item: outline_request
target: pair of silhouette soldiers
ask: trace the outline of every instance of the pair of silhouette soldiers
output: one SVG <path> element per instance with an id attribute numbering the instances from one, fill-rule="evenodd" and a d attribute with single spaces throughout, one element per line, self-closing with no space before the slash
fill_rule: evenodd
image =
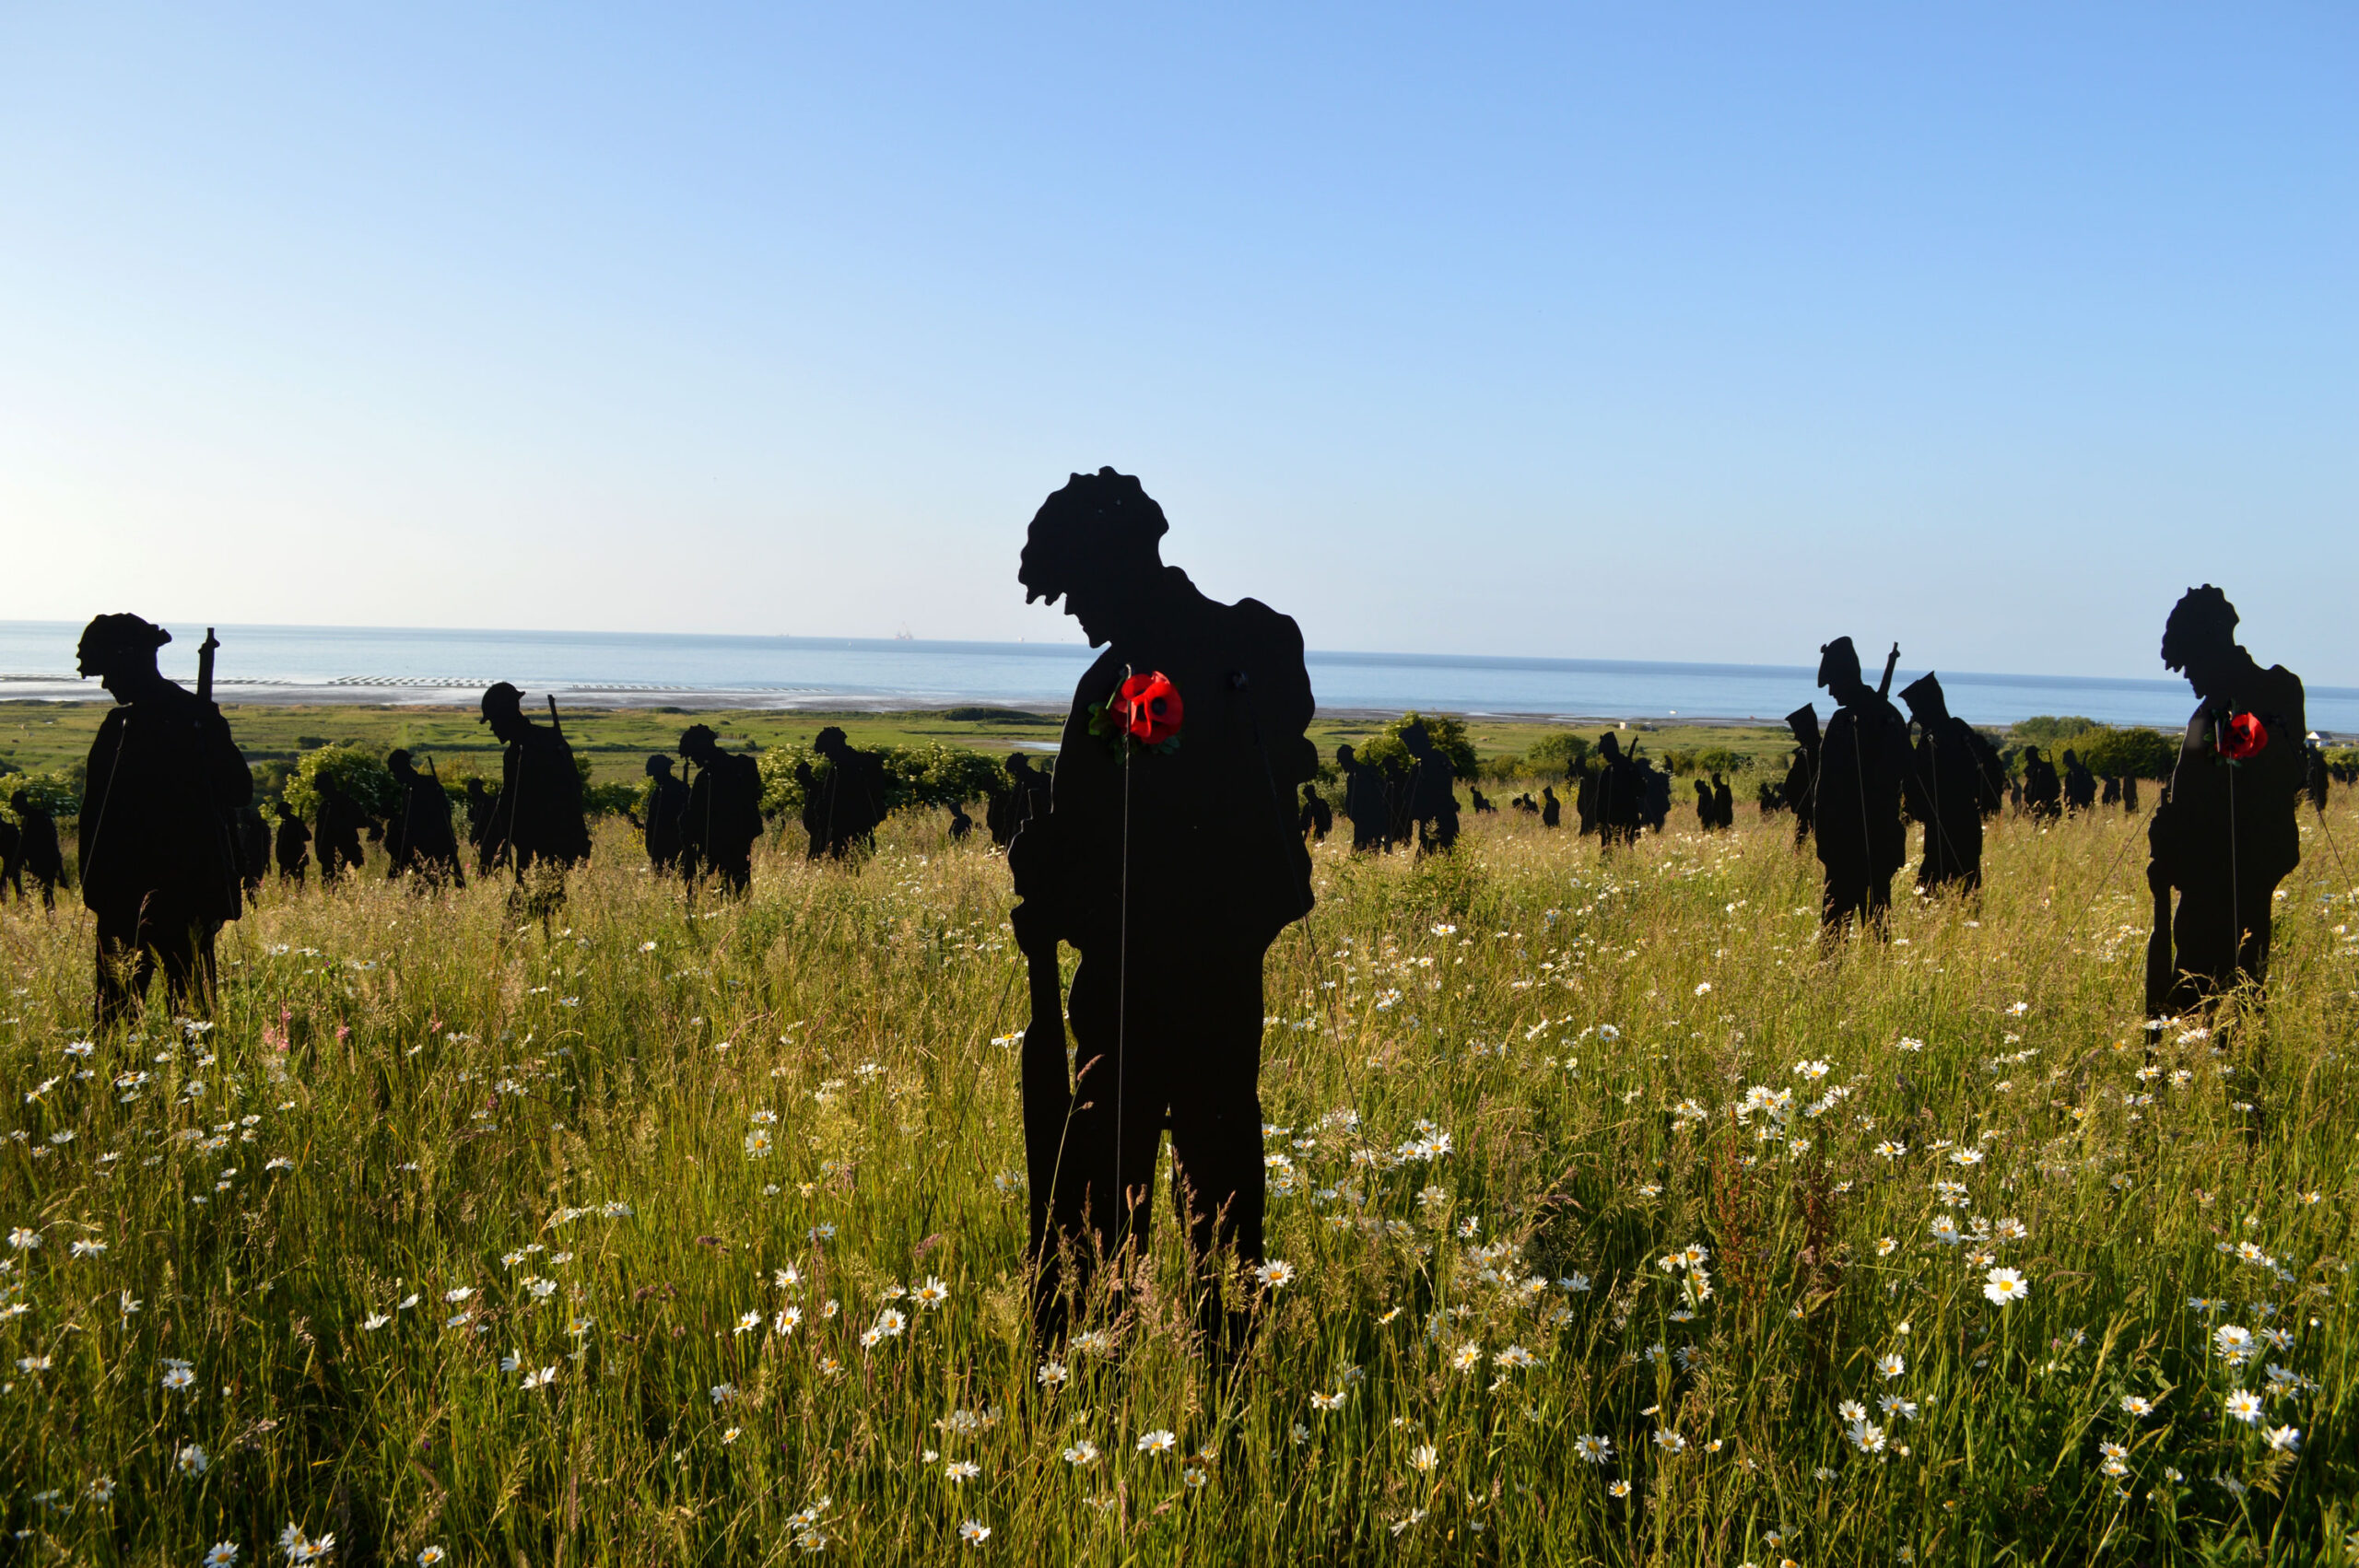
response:
<path id="1" fill-rule="evenodd" d="M 86 793 L 77 825 L 82 900 L 97 919 L 96 1022 L 103 1029 L 138 1007 L 159 971 L 173 1007 L 194 1013 L 209 1008 L 215 983 L 215 940 L 220 926 L 242 915 L 243 895 L 236 816 L 252 799 L 252 778 L 217 706 L 160 675 L 155 651 L 170 639 L 169 632 L 134 614 L 100 614 L 84 629 L 77 650 L 79 673 L 99 678 L 116 702 L 101 721 L 88 755 Z"/>
<path id="2" fill-rule="evenodd" d="M 1014 930 L 1031 967 L 1033 1016 L 1022 1063 L 1039 1331 L 1053 1340 L 1099 1258 L 1126 1268 L 1145 1247 L 1159 1142 L 1167 1127 L 1173 1141 L 1176 1196 L 1194 1260 L 1199 1323 L 1218 1354 L 1238 1345 L 1250 1315 L 1223 1293 L 1216 1260 L 1225 1253 L 1248 1269 L 1262 1262 L 1265 1195 L 1259 1071 L 1263 1009 L 1262 959 L 1272 940 L 1312 907 L 1309 853 L 1298 830 L 1297 792 L 1317 770 L 1307 731 L 1314 704 L 1296 623 L 1254 601 L 1216 603 L 1159 557 L 1166 516 L 1135 479 L 1108 469 L 1074 478 L 1048 498 L 1031 522 L 1018 576 L 1029 598 L 1061 599 L 1100 655 L 1076 685 L 1047 811 L 1026 824 L 1008 851 L 1018 896 Z M 1168 735 L 1121 705 L 1126 680 L 1161 674 L 1177 695 L 1179 728 Z M 1079 949 L 1081 963 L 1061 1009 L 1057 955 L 1060 942 Z M 1062 1012 L 1069 1012 L 1079 1073 L 1069 1081 Z"/>
<path id="3" fill-rule="evenodd" d="M 1733 791 L 1719 772 L 1714 771 L 1708 782 L 1700 777 L 1694 781 L 1699 825 L 1706 832 L 1731 829 L 1734 824 Z"/>
<path id="4" fill-rule="evenodd" d="M 1595 769 L 1584 769 L 1575 800 L 1582 834 L 1595 833 L 1606 848 L 1635 843 L 1649 816 L 1649 783 L 1635 757 L 1623 750 L 1617 732 L 1608 731 L 1600 736 Z"/>
<path id="5" fill-rule="evenodd" d="M 388 755 L 387 763 L 399 797 L 382 829 L 391 861 L 389 877 L 413 874 L 427 884 L 465 886 L 452 804 L 436 771 L 419 772 L 406 748 L 398 748 Z"/>
<path id="6" fill-rule="evenodd" d="M 24 879 L 29 873 L 39 890 L 44 909 L 54 909 L 54 890 L 65 875 L 62 850 L 53 817 L 28 790 L 14 790 L 8 802 L 16 821 L 0 820 L 0 897 L 12 889 L 19 901 L 29 901 Z"/>
<path id="7" fill-rule="evenodd" d="M 1907 724 L 1881 689 L 1866 685 L 1856 649 L 1848 636 L 1822 646 L 1817 682 L 1838 704 L 1816 746 L 1812 793 L 1812 833 L 1823 871 L 1822 929 L 1831 937 L 1857 920 L 1880 932 L 1889 911 L 1891 878 L 1906 861 L 1907 840 L 1902 817 L 1903 792 L 1913 767 Z"/>
<path id="8" fill-rule="evenodd" d="M 1298 820 L 1298 831 L 1314 842 L 1323 842 L 1332 829 L 1334 813 L 1314 784 L 1307 783 L 1302 786 L 1302 804 Z"/>
<path id="9" fill-rule="evenodd" d="M 882 760 L 874 754 L 852 747 L 842 729 L 828 725 L 815 737 L 814 748 L 826 765 L 818 769 L 798 760 L 794 772 L 804 798 L 801 818 L 808 839 L 807 859 L 844 860 L 857 849 L 874 848 L 874 834 L 889 813 L 891 802 Z"/>

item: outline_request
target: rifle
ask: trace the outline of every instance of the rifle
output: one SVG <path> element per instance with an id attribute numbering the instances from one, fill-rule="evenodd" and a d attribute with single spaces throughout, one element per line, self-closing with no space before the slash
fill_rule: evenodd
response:
<path id="1" fill-rule="evenodd" d="M 557 708 L 553 694 L 546 694 L 546 702 L 551 720 L 552 728 L 562 739 L 562 729 Z"/>
<path id="2" fill-rule="evenodd" d="M 1900 657 L 1900 649 L 1895 640 L 1889 653 L 1877 691 L 1879 698 L 1888 699 L 1897 662 Z"/>
<path id="3" fill-rule="evenodd" d="M 198 650 L 198 672 L 196 695 L 200 702 L 211 703 L 214 682 L 215 655 L 219 644 L 215 635 L 215 628 L 208 626 L 205 638 Z"/>

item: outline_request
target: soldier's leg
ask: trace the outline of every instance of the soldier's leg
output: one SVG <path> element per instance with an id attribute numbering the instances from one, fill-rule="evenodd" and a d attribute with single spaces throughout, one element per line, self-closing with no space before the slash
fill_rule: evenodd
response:
<path id="1" fill-rule="evenodd" d="M 2225 887 L 2206 883 L 2182 887 L 2172 926 L 2175 979 L 2169 995 L 2173 1012 L 2196 1012 L 2220 991 L 2234 984 L 2241 939 L 2233 896 Z"/>
<path id="2" fill-rule="evenodd" d="M 2273 924 L 2273 886 L 2248 888 L 2239 898 L 2239 907 L 2246 912 L 2243 920 L 2244 929 L 2237 954 L 2236 965 L 2239 979 L 2248 979 L 2258 988 L 2266 982 Z"/>
<path id="3" fill-rule="evenodd" d="M 1176 1204 L 1186 1226 L 1195 1273 L 1199 1324 L 1209 1343 L 1224 1353 L 1240 1345 L 1251 1324 L 1251 1311 L 1240 1303 L 1225 1311 L 1220 1274 L 1229 1256 L 1244 1270 L 1263 1263 L 1266 1181 L 1258 1081 L 1263 1004 L 1260 955 L 1246 962 L 1231 954 L 1199 967 L 1189 1007 L 1172 1021 L 1186 1029 L 1171 1042 L 1193 1059 L 1172 1078 L 1171 1112 Z"/>
<path id="4" fill-rule="evenodd" d="M 1068 1012 L 1076 1050 L 1076 1083 L 1050 1198 L 1050 1247 L 1071 1247 L 1074 1269 L 1070 1288 L 1076 1296 L 1086 1292 L 1099 1255 L 1118 1262 L 1126 1248 L 1144 1249 L 1152 1210 L 1152 1184 L 1168 1096 L 1160 1074 L 1148 1067 L 1164 1053 L 1137 1036 L 1153 1030 L 1151 999 L 1132 998 L 1133 1034 L 1125 1040 L 1121 1028 L 1118 962 L 1110 955 L 1084 959 L 1070 990 Z"/>
<path id="5" fill-rule="evenodd" d="M 96 977 L 95 1022 L 100 1031 L 134 1013 L 147 979 L 147 958 L 138 944 L 139 922 L 135 910 L 98 912 L 95 965 Z"/>

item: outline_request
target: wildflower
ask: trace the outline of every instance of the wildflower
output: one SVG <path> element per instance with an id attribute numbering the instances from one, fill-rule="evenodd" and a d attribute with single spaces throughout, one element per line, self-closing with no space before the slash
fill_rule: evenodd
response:
<path id="1" fill-rule="evenodd" d="M 1838 1403 L 1838 1418 L 1848 1423 L 1864 1420 L 1866 1413 L 1865 1407 L 1858 1401 L 1847 1399 Z"/>
<path id="2" fill-rule="evenodd" d="M 209 1457 L 202 1446 L 191 1443 L 180 1448 L 175 1455 L 175 1466 L 183 1476 L 202 1476 L 209 1469 Z"/>
<path id="3" fill-rule="evenodd" d="M 1616 1499 L 1625 1499 L 1630 1495 L 1632 1490 L 1630 1482 L 1625 1480 L 1617 1480 L 1608 1484 L 1608 1494 Z"/>
<path id="4" fill-rule="evenodd" d="M 29 1374 L 45 1372 L 53 1366 L 53 1358 L 46 1355 L 33 1355 L 19 1358 L 16 1363 L 18 1369 Z"/>
<path id="5" fill-rule="evenodd" d="M 709 1395 L 711 1404 L 716 1407 L 735 1399 L 738 1392 L 733 1384 L 725 1382 L 711 1387 L 709 1390 Z"/>
<path id="6" fill-rule="evenodd" d="M 970 1545 L 980 1545 L 992 1533 L 991 1527 L 971 1517 L 962 1522 L 957 1532 L 961 1541 Z"/>
<path id="7" fill-rule="evenodd" d="M 1592 1290 L 1591 1279 L 1585 1274 L 1577 1272 L 1559 1279 L 1558 1285 L 1569 1293 L 1586 1293 Z"/>
<path id="8" fill-rule="evenodd" d="M 1282 1259 L 1271 1259 L 1253 1270 L 1253 1276 L 1264 1286 L 1273 1289 L 1282 1288 L 1295 1281 L 1297 1271 L 1292 1264 Z"/>
<path id="9" fill-rule="evenodd" d="M 1899 1244 L 1895 1238 L 1885 1236 L 1877 1241 L 1876 1251 L 1878 1256 L 1888 1256 L 1898 1247 Z"/>
<path id="10" fill-rule="evenodd" d="M 102 1475 L 92 1480 L 86 1489 L 86 1494 L 91 1502 L 102 1504 L 111 1502 L 115 1491 L 115 1484 L 111 1477 Z"/>
<path id="11" fill-rule="evenodd" d="M 766 1128 L 757 1127 L 744 1135 L 743 1145 L 745 1153 L 750 1158 L 765 1158 L 771 1154 L 775 1146 L 774 1135 Z"/>
<path id="12" fill-rule="evenodd" d="M 2249 1329 L 2232 1324 L 2224 1326 L 2214 1331 L 2212 1338 L 2219 1355 L 2231 1365 L 2240 1365 L 2250 1359 L 2254 1352 L 2254 1338 Z"/>
<path id="13" fill-rule="evenodd" d="M 1796 1064 L 1792 1070 L 1794 1074 L 1804 1079 L 1806 1082 L 1814 1084 L 1828 1075 L 1831 1071 L 1831 1064 L 1825 1060 L 1813 1060 L 1806 1059 Z"/>
<path id="14" fill-rule="evenodd" d="M 1962 1239 L 1959 1228 L 1954 1219 L 1947 1214 L 1938 1214 L 1931 1223 L 1930 1228 L 1932 1238 L 1943 1246 L 1954 1246 Z"/>
<path id="15" fill-rule="evenodd" d="M 904 1315 L 897 1309 L 887 1307 L 881 1310 L 874 1327 L 874 1331 L 881 1338 L 898 1337 L 904 1329 L 907 1320 Z"/>
<path id="16" fill-rule="evenodd" d="M 170 1391 L 184 1391 L 193 1387 L 195 1381 L 193 1371 L 187 1363 L 174 1363 L 168 1366 L 161 1378 L 161 1386 Z"/>
<path id="17" fill-rule="evenodd" d="M 1853 1422 L 1848 1429 L 1847 1436 L 1862 1454 L 1880 1452 L 1885 1447 L 1886 1436 L 1884 1428 L 1863 1421 Z"/>
<path id="18" fill-rule="evenodd" d="M 1072 1341 L 1073 1350 L 1079 1354 L 1094 1354 L 1103 1357 L 1111 1357 L 1116 1348 L 1115 1340 L 1110 1331 L 1100 1329 L 1090 1329 L 1074 1336 Z"/>
<path id="19" fill-rule="evenodd" d="M 1883 1376 L 1888 1380 L 1896 1378 L 1904 1375 L 1906 1368 L 1905 1358 L 1899 1352 L 1891 1352 L 1880 1358 L 1876 1363 L 1877 1369 Z"/>
<path id="20" fill-rule="evenodd" d="M 306 1537 L 299 1527 L 291 1523 L 280 1533 L 279 1543 L 289 1564 L 310 1563 L 323 1560 L 334 1550 L 334 1539 L 333 1532 L 326 1534 L 315 1540 Z"/>
<path id="21" fill-rule="evenodd" d="M 1408 1460 L 1412 1468 L 1422 1473 L 1429 1473 L 1437 1468 L 1439 1461 L 1437 1448 L 1432 1444 L 1419 1445 L 1412 1451 Z"/>
<path id="22" fill-rule="evenodd" d="M 2258 1422 L 2262 1413 L 2262 1403 L 2259 1396 L 2242 1389 L 2231 1392 L 2224 1403 L 2225 1413 L 2231 1418 L 2248 1425 Z"/>
<path id="23" fill-rule="evenodd" d="M 241 1549 L 236 1543 L 224 1541 L 217 1543 L 208 1550 L 202 1561 L 205 1568 L 228 1568 L 235 1562 Z"/>
<path id="24" fill-rule="evenodd" d="M 1915 1420 L 1919 1412 L 1918 1403 L 1887 1394 L 1879 1399 L 1879 1409 L 1888 1419 L 1896 1418 Z"/>
<path id="25" fill-rule="evenodd" d="M 1907 1144 L 1889 1140 L 1879 1141 L 1873 1152 L 1889 1162 L 1904 1157 L 1907 1153 Z"/>
<path id="26" fill-rule="evenodd" d="M 1482 1352 L 1478 1342 L 1469 1341 L 1458 1347 L 1452 1353 L 1450 1358 L 1453 1368 L 1461 1373 L 1471 1373 L 1481 1365 Z"/>
<path id="27" fill-rule="evenodd" d="M 1310 1401 L 1314 1409 L 1322 1412 L 1333 1410 L 1341 1407 L 1346 1398 L 1346 1394 L 1341 1390 L 1332 1393 L 1315 1390 L 1310 1397 Z"/>
<path id="28" fill-rule="evenodd" d="M 921 1309 L 933 1310 L 946 1303 L 950 1293 L 948 1287 L 936 1277 L 930 1276 L 912 1293 L 913 1302 Z"/>
<path id="29" fill-rule="evenodd" d="M 1494 1364 L 1508 1370 L 1519 1370 L 1537 1364 L 1538 1359 L 1534 1354 L 1520 1345 L 1510 1344 L 1494 1356 Z"/>
<path id="30" fill-rule="evenodd" d="M 1982 1150 L 1975 1148 L 1961 1148 L 1951 1153 L 1949 1156 L 1951 1163 L 1962 1166 L 1973 1166 L 1982 1163 L 1986 1157 Z"/>
<path id="31" fill-rule="evenodd" d="M 1050 1361 L 1042 1363 L 1036 1372 L 1036 1380 L 1041 1387 L 1053 1389 L 1062 1387 L 1069 1378 L 1069 1370 L 1062 1362 Z"/>
<path id="32" fill-rule="evenodd" d="M 945 1466 L 945 1475 L 955 1483 L 960 1483 L 977 1477 L 980 1474 L 980 1466 L 971 1461 L 955 1461 Z"/>
<path id="33" fill-rule="evenodd" d="M 537 1373 L 527 1373 L 521 1383 L 522 1389 L 528 1391 L 546 1387 L 553 1384 L 557 1375 L 557 1369 L 552 1364 L 542 1367 Z"/>
<path id="34" fill-rule="evenodd" d="M 2013 1303 L 2027 1299 L 2029 1293 L 2028 1283 L 2018 1270 L 2007 1268 L 1994 1268 L 1987 1273 L 1984 1293 L 1988 1299 L 2002 1307 Z"/>
<path id="35" fill-rule="evenodd" d="M 2301 1434 L 2299 1429 L 2290 1426 L 2264 1428 L 2262 1434 L 2264 1442 L 2271 1450 L 2290 1453 L 2298 1451 Z"/>
<path id="36" fill-rule="evenodd" d="M 382 1314 L 371 1314 L 363 1320 L 362 1327 L 364 1330 L 372 1332 L 387 1325 L 391 1320 L 389 1316 Z"/>
<path id="37" fill-rule="evenodd" d="M 1079 1468 L 1086 1468 L 1095 1464 L 1101 1455 L 1099 1448 L 1093 1443 L 1082 1438 L 1063 1450 L 1062 1457 L 1070 1465 Z"/>
<path id="38" fill-rule="evenodd" d="M 1684 1451 L 1687 1445 L 1685 1438 L 1676 1432 L 1667 1429 L 1658 1429 L 1653 1435 L 1654 1445 L 1669 1453 L 1676 1454 Z"/>
<path id="39" fill-rule="evenodd" d="M 790 1305 L 773 1314 L 771 1321 L 774 1334 L 782 1337 L 791 1336 L 799 1326 L 802 1318 L 802 1307 L 798 1305 Z"/>
<path id="40" fill-rule="evenodd" d="M 1601 1465 L 1610 1462 L 1613 1457 L 1613 1445 L 1610 1438 L 1600 1434 L 1585 1434 L 1576 1438 L 1574 1445 L 1576 1456 L 1585 1462 L 1594 1465 Z"/>
<path id="41" fill-rule="evenodd" d="M 10 1233 L 9 1241 L 12 1247 L 19 1251 L 36 1248 L 41 1245 L 42 1238 L 39 1233 L 23 1226 L 16 1226 Z"/>
<path id="42" fill-rule="evenodd" d="M 443 1296 L 446 1303 L 454 1304 L 464 1302 L 475 1293 L 472 1287 L 462 1285 L 446 1292 Z"/>
<path id="43" fill-rule="evenodd" d="M 1168 1429 L 1157 1429 L 1142 1434 L 1136 1441 L 1135 1449 L 1140 1453 L 1159 1456 L 1172 1452 L 1176 1445 L 1176 1435 Z"/>

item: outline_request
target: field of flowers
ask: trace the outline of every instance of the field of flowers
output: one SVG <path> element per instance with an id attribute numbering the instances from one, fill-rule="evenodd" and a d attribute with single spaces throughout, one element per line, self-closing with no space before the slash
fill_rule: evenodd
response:
<path id="1" fill-rule="evenodd" d="M 1517 816 L 1475 821 L 1454 858 L 1360 861 L 1322 846 L 1320 909 L 1270 954 L 1263 1079 L 1273 1253 L 1251 1361 L 1226 1383 L 1204 1375 L 1170 1225 L 1121 1308 L 1047 1358 L 1031 1345 L 1020 1270 L 1025 1211 L 1014 1043 L 1027 999 L 999 858 L 905 820 L 858 871 L 807 867 L 794 840 L 766 849 L 748 902 L 683 901 L 612 825 L 554 920 L 516 914 L 499 886 L 423 895 L 374 880 L 267 898 L 225 937 L 218 1016 L 90 1039 L 88 921 L 0 910 L 6 1148 L 0 1158 L 0 1484 L 13 1562 L 737 1563 L 817 1553 L 841 1561 L 1854 1562 L 2345 1561 L 2359 1520 L 2359 1321 L 2351 1273 L 2359 971 L 2352 798 L 2341 790 L 2282 897 L 2268 1010 L 2152 1027 L 2138 1013 L 2145 915 L 2141 825 L 2119 815 L 1996 826 L 1978 904 L 1902 902 L 1889 941 L 1819 950 L 1813 862 L 1748 809 L 1734 834 L 1666 833 L 1616 855 Z"/>

